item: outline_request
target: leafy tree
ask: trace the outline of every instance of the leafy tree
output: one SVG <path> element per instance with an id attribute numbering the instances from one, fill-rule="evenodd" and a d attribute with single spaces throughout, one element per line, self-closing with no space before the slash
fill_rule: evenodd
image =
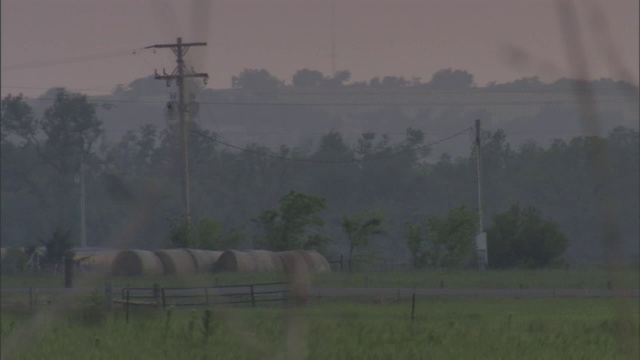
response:
<path id="1" fill-rule="evenodd" d="M 325 224 L 319 213 L 326 208 L 326 203 L 324 198 L 293 191 L 280 198 L 280 205 L 278 209 L 272 209 L 265 211 L 254 221 L 262 227 L 264 233 L 257 243 L 267 249 L 279 251 L 302 248 L 309 249 L 313 248 L 320 249 L 328 242 L 327 238 L 320 234 L 317 230 Z M 314 229 L 315 233 L 307 234 L 310 228 Z"/>
<path id="2" fill-rule="evenodd" d="M 414 269 L 425 268 L 429 263 L 430 250 L 428 246 L 429 244 L 427 237 L 428 231 L 425 224 L 413 223 L 406 223 L 405 236 L 407 244 L 407 247 L 411 255 L 412 265 Z M 433 249 L 437 251 L 437 248 Z"/>
<path id="3" fill-rule="evenodd" d="M 15 96 L 9 94 L 1 101 L 0 136 L 1 141 L 4 142 L 7 137 L 12 136 L 16 136 L 26 141 L 33 141 L 37 131 L 37 122 L 33 113 L 33 109 L 26 102 L 22 94 Z"/>
<path id="4" fill-rule="evenodd" d="M 515 203 L 506 212 L 494 215 L 492 227 L 488 229 L 487 234 L 489 257 L 489 266 L 493 268 L 509 268 L 514 267 L 541 268 L 553 264 L 565 251 L 567 247 L 567 239 L 554 221 L 542 218 L 539 211 L 533 207 L 521 208 L 520 204 Z"/>
<path id="5" fill-rule="evenodd" d="M 44 245 L 46 250 L 42 262 L 45 265 L 52 267 L 54 271 L 64 264 L 65 257 L 72 255 L 72 249 L 74 245 L 71 239 L 71 234 L 70 230 L 63 230 L 59 228 L 55 230 L 50 239 L 45 241 L 41 240 L 40 242 Z"/>
<path id="6" fill-rule="evenodd" d="M 46 160 L 63 175 L 77 171 L 79 164 L 79 159 L 82 154 L 90 154 L 97 142 L 103 135 L 102 123 L 96 115 L 95 105 L 89 103 L 86 95 L 70 93 L 61 88 L 56 95 L 53 105 L 45 110 L 43 119 L 39 123 L 40 128 L 46 136 L 45 142 L 46 150 L 43 154 Z"/>
<path id="7" fill-rule="evenodd" d="M 256 91 L 271 91 L 276 90 L 284 86 L 283 82 L 272 75 L 265 69 L 246 69 L 238 75 L 232 78 L 232 87 Z"/>
<path id="8" fill-rule="evenodd" d="M 351 77 L 351 72 L 347 70 L 341 70 L 343 71 L 338 71 L 332 76 L 334 77 L 329 78 L 324 81 L 324 85 L 328 87 L 339 87 L 344 85 Z"/>
<path id="9" fill-rule="evenodd" d="M 214 219 L 203 219 L 192 225 L 185 223 L 173 226 L 170 235 L 170 242 L 172 247 L 179 248 L 190 248 L 212 250 L 222 250 L 231 249 L 237 246 L 244 238 L 244 233 L 242 228 L 234 228 L 227 230 L 223 229 Z"/>
<path id="10" fill-rule="evenodd" d="M 382 85 L 383 87 L 392 88 L 398 88 L 407 86 L 410 82 L 403 78 L 405 77 L 388 76 L 385 76 L 382 80 Z"/>
<path id="11" fill-rule="evenodd" d="M 355 250 L 367 247 L 371 242 L 372 236 L 384 234 L 385 232 L 383 225 L 384 216 L 380 213 L 366 211 L 362 213 L 351 216 L 344 216 L 342 223 L 342 228 L 346 235 L 349 247 L 347 258 L 350 272 L 353 268 L 353 256 Z"/>
<path id="12" fill-rule="evenodd" d="M 323 85 L 325 81 L 325 78 L 322 72 L 315 70 L 306 69 L 299 70 L 294 74 L 292 79 L 292 83 L 294 87 L 305 88 L 310 88 L 319 87 Z"/>
<path id="13" fill-rule="evenodd" d="M 430 88 L 438 90 L 461 90 L 471 88 L 474 84 L 473 75 L 463 70 L 454 70 L 449 68 L 440 70 L 435 73 L 428 85 Z"/>
<path id="14" fill-rule="evenodd" d="M 464 205 L 450 210 L 446 218 L 431 217 L 423 224 L 408 223 L 405 232 L 407 245 L 411 254 L 414 267 L 448 268 L 465 266 L 470 264 L 473 258 L 474 248 L 474 237 L 476 233 L 478 220 L 476 211 L 467 209 Z"/>
<path id="15" fill-rule="evenodd" d="M 321 137 L 318 150 L 310 156 L 312 160 L 323 161 L 349 161 L 353 159 L 353 153 L 344 140 L 343 136 L 339 132 L 331 131 Z"/>
<path id="16" fill-rule="evenodd" d="M 23 271 L 27 269 L 27 264 L 29 259 L 29 255 L 24 251 L 19 248 L 13 247 L 8 249 L 6 254 L 3 257 L 1 263 L 1 269 L 3 274 L 14 273 Z"/>

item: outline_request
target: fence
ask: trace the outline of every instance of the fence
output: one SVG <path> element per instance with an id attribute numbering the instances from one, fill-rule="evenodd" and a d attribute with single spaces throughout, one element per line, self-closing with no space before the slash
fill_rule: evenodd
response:
<path id="1" fill-rule="evenodd" d="M 352 260 L 353 269 L 359 271 L 365 270 L 374 271 L 405 270 L 409 270 L 413 269 L 412 264 L 405 262 L 400 262 L 387 259 L 379 259 L 367 264 L 357 263 Z M 326 258 L 332 270 L 342 272 L 349 269 L 349 260 L 344 258 L 342 254 L 333 258 Z"/>
<path id="2" fill-rule="evenodd" d="M 288 292 L 287 283 L 268 283 L 264 284 L 256 284 L 187 288 L 161 288 L 157 286 L 150 288 L 121 288 L 121 299 L 113 301 L 127 306 L 159 306 L 163 307 L 174 306 L 211 306 L 227 304 L 250 304 L 255 307 L 257 303 L 265 302 L 284 301 Z"/>

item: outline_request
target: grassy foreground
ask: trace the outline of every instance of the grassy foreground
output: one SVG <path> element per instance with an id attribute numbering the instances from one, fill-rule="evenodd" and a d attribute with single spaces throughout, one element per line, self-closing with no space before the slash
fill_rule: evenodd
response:
<path id="1" fill-rule="evenodd" d="M 380 304 L 370 300 L 355 302 L 319 300 L 304 308 L 266 307 L 220 307 L 194 310 L 182 309 L 151 310 L 139 309 L 131 314 L 128 324 L 122 312 L 104 313 L 95 308 L 85 306 L 83 310 L 45 309 L 36 314 L 3 311 L 1 325 L 2 359 L 231 359 L 639 359 L 640 313 L 637 299 L 434 299 L 418 299 L 415 308 L 415 319 L 411 320 L 411 301 L 406 298 L 398 302 Z"/>

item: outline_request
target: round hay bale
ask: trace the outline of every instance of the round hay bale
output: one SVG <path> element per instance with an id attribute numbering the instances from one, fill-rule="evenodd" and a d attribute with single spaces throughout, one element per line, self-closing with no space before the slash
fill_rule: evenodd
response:
<path id="1" fill-rule="evenodd" d="M 309 266 L 300 251 L 292 251 L 283 251 L 276 253 L 281 259 L 284 269 L 289 279 L 289 286 L 288 303 L 292 305 L 304 305 L 308 304 L 309 294 Z"/>
<path id="2" fill-rule="evenodd" d="M 212 272 L 216 263 L 221 255 L 222 255 L 223 251 L 216 251 L 196 249 L 184 249 L 193 257 L 195 264 L 197 272 Z"/>
<path id="3" fill-rule="evenodd" d="M 318 252 L 314 250 L 306 250 L 305 252 L 308 254 L 313 262 L 314 267 L 314 271 L 319 272 L 329 272 L 331 271 L 331 267 L 329 263 L 325 257 L 321 254 Z"/>
<path id="4" fill-rule="evenodd" d="M 184 249 L 163 249 L 154 251 L 163 264 L 165 275 L 171 275 L 192 274 L 196 273 L 196 266 L 194 258 L 189 252 Z"/>
<path id="5" fill-rule="evenodd" d="M 234 250 L 228 250 L 223 252 L 214 266 L 214 272 L 223 272 L 227 271 L 232 272 L 245 272 L 256 271 L 256 266 L 255 259 L 252 255 L 247 252 L 238 251 Z"/>
<path id="6" fill-rule="evenodd" d="M 319 270 L 319 264 L 316 264 L 316 263 L 313 256 L 306 250 L 293 250 L 295 251 L 300 254 L 300 255 L 304 260 L 306 263 L 308 267 L 309 272 L 318 272 Z"/>
<path id="7" fill-rule="evenodd" d="M 271 272 L 279 271 L 283 271 L 283 267 L 282 260 L 274 252 L 266 250 L 252 250 L 248 252 L 254 257 L 256 265 L 256 271 Z"/>
<path id="8" fill-rule="evenodd" d="M 309 266 L 300 252 L 295 250 L 289 251 L 283 251 L 275 253 L 281 260 L 284 272 L 288 274 L 303 273 L 307 273 L 310 271 Z"/>
<path id="9" fill-rule="evenodd" d="M 281 256 L 279 256 L 277 252 L 273 252 L 271 251 L 270 253 L 274 267 L 274 271 L 279 272 L 285 272 L 285 269 L 283 261 Z"/>
<path id="10" fill-rule="evenodd" d="M 97 248 L 80 248 L 74 250 L 74 260 L 78 262 L 85 270 L 90 272 L 105 273 L 112 269 L 113 263 L 119 251 L 115 249 Z"/>
<path id="11" fill-rule="evenodd" d="M 145 250 L 124 250 L 119 252 L 118 252 L 113 261 L 111 273 L 116 276 L 130 276 L 153 275 L 160 275 L 164 274 L 164 270 L 162 262 L 154 252 Z"/>

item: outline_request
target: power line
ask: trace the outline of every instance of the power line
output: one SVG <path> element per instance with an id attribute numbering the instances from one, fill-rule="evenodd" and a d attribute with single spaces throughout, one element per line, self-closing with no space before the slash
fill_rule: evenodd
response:
<path id="1" fill-rule="evenodd" d="M 130 55 L 135 55 L 136 51 L 145 50 L 143 49 L 130 49 L 126 50 L 120 50 L 108 52 L 66 58 L 51 60 L 9 65 L 2 67 L 0 71 L 8 71 L 28 69 L 55 65 L 59 65 L 83 62 L 93 61 L 125 56 Z"/>
<path id="2" fill-rule="evenodd" d="M 376 156 L 359 159 L 354 158 L 342 160 L 330 160 L 314 159 L 294 158 L 257 151 L 228 143 L 215 137 L 196 130 L 191 130 L 192 133 L 212 141 L 231 148 L 244 152 L 264 157 L 272 158 L 285 161 L 310 163 L 331 164 L 360 163 L 379 160 L 394 157 L 409 152 L 419 150 L 414 148 L 398 151 L 390 154 L 376 155 Z M 421 146 L 423 148 L 429 148 L 442 143 L 468 132 L 474 128 L 469 127 L 438 140 Z"/>
<path id="3" fill-rule="evenodd" d="M 315 106 L 326 107 L 357 107 L 361 106 L 384 107 L 391 107 L 395 106 L 402 107 L 441 106 L 479 106 L 483 107 L 496 106 L 537 105 L 554 104 L 579 104 L 580 102 L 574 99 L 564 99 L 532 100 L 510 101 L 490 101 L 476 102 L 462 101 L 458 102 L 454 101 L 435 101 L 413 102 L 373 102 L 369 101 L 365 102 L 246 102 L 224 101 L 201 101 L 200 104 L 208 105 L 229 106 L 280 107 L 302 107 L 306 106 L 311 107 Z M 166 104 L 165 100 L 151 100 L 138 99 L 134 100 L 122 99 L 89 99 L 89 101 L 94 101 L 102 103 L 128 103 L 151 104 Z M 597 103 L 618 104 L 635 104 L 640 103 L 640 99 L 621 98 L 615 98 L 599 99 Z M 32 101 L 51 101 L 56 99 L 45 97 L 40 97 L 28 100 Z"/>

